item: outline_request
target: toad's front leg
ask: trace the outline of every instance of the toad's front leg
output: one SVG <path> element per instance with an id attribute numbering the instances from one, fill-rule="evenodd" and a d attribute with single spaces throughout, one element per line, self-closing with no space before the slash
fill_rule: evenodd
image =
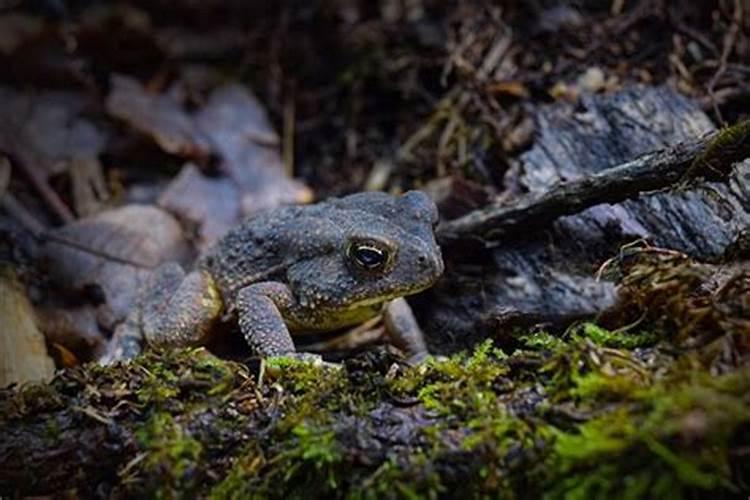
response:
<path id="1" fill-rule="evenodd" d="M 250 347 L 260 356 L 266 357 L 290 355 L 295 353 L 295 348 L 289 330 L 284 321 L 282 311 L 291 309 L 296 303 L 295 299 L 287 286 L 278 282 L 261 282 L 247 286 L 239 291 L 236 298 L 240 329 Z"/>

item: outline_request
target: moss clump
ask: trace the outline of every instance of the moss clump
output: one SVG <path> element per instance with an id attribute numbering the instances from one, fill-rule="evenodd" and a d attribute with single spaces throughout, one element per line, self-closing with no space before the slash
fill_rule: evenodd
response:
<path id="1" fill-rule="evenodd" d="M 660 334 L 650 331 L 641 331 L 619 330 L 611 331 L 592 323 L 585 323 L 580 329 L 580 335 L 590 339 L 596 344 L 602 346 L 616 348 L 633 349 L 641 347 L 650 347 L 656 344 L 661 338 Z"/>
<path id="2" fill-rule="evenodd" d="M 321 495 L 333 493 L 338 486 L 342 472 L 338 467 L 342 461 L 343 447 L 336 437 L 334 417 L 344 403 L 352 401 L 347 379 L 343 370 L 306 362 L 291 358 L 276 358 L 265 372 L 262 389 L 273 397 L 267 410 L 271 412 L 269 426 L 253 440 L 244 446 L 243 454 L 236 459 L 228 475 L 211 489 L 212 498 L 259 498 L 290 495 L 298 497 L 308 495 Z"/>
<path id="3" fill-rule="evenodd" d="M 717 378 L 705 373 L 681 380 L 665 379 L 649 387 L 632 391 L 630 405 L 623 405 L 585 422 L 568 431 L 554 430 L 554 450 L 550 457 L 551 471 L 547 496 L 551 498 L 608 498 L 613 496 L 628 498 L 683 498 L 701 491 L 737 495 L 743 486 L 733 477 L 727 452 L 737 435 L 750 420 L 750 370 L 745 369 Z"/>
<path id="4" fill-rule="evenodd" d="M 200 464 L 203 450 L 202 444 L 191 436 L 189 432 L 169 414 L 159 413 L 151 417 L 146 424 L 136 431 L 136 435 L 139 447 L 143 450 L 142 461 L 138 467 L 143 483 L 139 487 L 143 492 L 154 496 L 169 497 L 176 491 L 190 495 L 203 480 Z M 137 477 L 131 480 L 139 481 Z"/>
<path id="5" fill-rule="evenodd" d="M 134 370 L 140 372 L 140 383 L 135 392 L 139 404 L 144 407 L 171 410 L 176 412 L 183 410 L 182 405 L 190 403 L 204 392 L 209 396 L 221 395 L 231 389 L 238 366 L 222 361 L 200 348 L 175 351 L 166 355 L 153 354 L 134 361 Z M 198 397 L 199 404 L 204 398 Z"/>
<path id="6" fill-rule="evenodd" d="M 750 120 L 745 120 L 730 126 L 726 127 L 718 131 L 702 153 L 696 157 L 686 171 L 683 177 L 686 181 L 698 177 L 710 180 L 721 180 L 727 177 L 734 163 L 746 159 L 750 154 Z"/>
<path id="7" fill-rule="evenodd" d="M 566 344 L 562 338 L 551 334 L 545 331 L 540 331 L 527 334 L 519 334 L 518 339 L 524 347 L 531 350 L 550 351 L 554 351 L 560 348 L 564 348 Z"/>
<path id="8" fill-rule="evenodd" d="M 415 497 L 453 491 L 474 492 L 481 495 L 501 492 L 508 496 L 536 473 L 532 461 L 537 459 L 548 433 L 542 423 L 518 415 L 532 409 L 539 398 L 531 383 L 518 383 L 509 377 L 511 359 L 493 346 L 491 341 L 485 341 L 469 356 L 459 354 L 445 360 L 431 360 L 426 365 L 413 368 L 391 382 L 393 392 L 402 396 L 414 395 L 427 410 L 437 417 L 436 421 L 421 429 L 427 453 L 419 456 L 419 462 L 409 462 L 412 469 L 419 463 L 423 471 L 421 476 L 432 477 L 429 481 L 413 484 Z M 453 474 L 431 476 L 424 471 L 439 469 L 446 462 L 462 471 L 463 477 L 459 479 Z"/>
<path id="9" fill-rule="evenodd" d="M 461 418 L 486 409 L 486 404 L 494 404 L 497 394 L 495 389 L 501 389 L 507 385 L 507 381 L 504 377 L 508 371 L 507 367 L 495 361 L 506 357 L 501 351 L 493 348 L 491 341 L 487 340 L 478 347 L 471 356 L 460 354 L 444 360 L 429 359 L 425 364 L 413 368 L 400 377 L 392 379 L 389 384 L 392 394 L 402 397 L 417 397 L 427 409 L 450 418 Z"/>

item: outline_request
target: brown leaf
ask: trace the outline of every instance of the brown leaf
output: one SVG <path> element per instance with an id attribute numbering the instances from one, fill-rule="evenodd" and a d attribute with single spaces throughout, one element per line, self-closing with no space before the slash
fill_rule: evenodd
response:
<path id="1" fill-rule="evenodd" d="M 281 157 L 277 147 L 279 140 L 269 121 L 263 108 L 255 97 L 241 85 L 229 84 L 215 90 L 211 95 L 206 105 L 196 116 L 197 123 L 210 137 L 215 147 L 215 151 L 222 159 L 220 167 L 237 185 L 241 192 L 241 210 L 244 215 L 283 204 L 294 203 L 306 203 L 312 200 L 312 191 L 301 183 L 290 178 L 286 175 Z"/>
<path id="2" fill-rule="evenodd" d="M 197 245 L 200 250 L 204 250 L 241 219 L 240 202 L 240 192 L 234 183 L 228 178 L 211 178 L 202 174 L 194 164 L 187 164 L 159 198 L 158 205 L 177 215 L 180 219 L 188 221 L 196 227 L 198 238 Z"/>
<path id="3" fill-rule="evenodd" d="M 101 164 L 94 158 L 74 158 L 71 163 L 70 168 L 70 174 L 72 186 L 72 195 L 76 213 L 80 216 L 85 216 L 92 215 L 101 210 L 110 196 L 102 170 Z"/>
<path id="4" fill-rule="evenodd" d="M 192 116 L 174 94 L 150 94 L 134 79 L 118 75 L 112 79 L 113 89 L 108 98 L 107 107 L 110 114 L 124 120 L 134 128 L 150 136 L 165 151 L 182 157 L 204 160 L 211 154 L 219 158 L 219 170 L 233 182 L 239 192 L 240 214 L 246 215 L 283 204 L 308 202 L 312 200 L 312 192 L 303 184 L 288 177 L 278 150 L 279 139 L 272 127 L 263 107 L 249 91 L 239 84 L 228 84 L 214 90 L 203 107 Z M 184 184 L 169 194 L 164 206 L 184 207 L 195 202 L 189 200 L 177 201 L 175 197 Z M 178 214 L 194 220 L 196 213 L 184 214 L 177 208 Z M 190 181 L 196 181 L 197 177 L 190 173 Z M 201 181 L 202 186 L 211 184 Z"/>
<path id="5" fill-rule="evenodd" d="M 111 115 L 124 121 L 136 130 L 153 138 L 156 143 L 166 152 L 186 158 L 205 158 L 210 155 L 211 146 L 206 136 L 197 126 L 182 104 L 174 95 L 149 93 L 137 80 L 123 75 L 116 75 L 111 78 L 112 89 L 106 101 L 107 110 Z"/>
<path id="6" fill-rule="evenodd" d="M 44 254 L 53 281 L 66 289 L 80 291 L 94 287 L 101 291 L 101 300 L 111 309 L 115 317 L 123 318 L 131 308 L 141 283 L 146 279 L 153 267 L 170 260 L 183 261 L 190 252 L 178 222 L 170 215 L 157 207 L 141 205 L 127 205 L 116 209 L 105 211 L 93 216 L 76 221 L 53 231 L 49 235 L 50 241 L 45 245 Z"/>
<path id="7" fill-rule="evenodd" d="M 0 269 L 0 324 L 0 387 L 4 387 L 12 383 L 43 380 L 51 377 L 54 371 L 54 366 L 51 359 L 47 353 L 43 334 L 37 329 L 33 310 L 24 290 L 17 278 L 13 270 L 6 266 Z"/>
<path id="8" fill-rule="evenodd" d="M 105 147 L 106 135 L 83 116 L 92 103 L 82 94 L 71 92 L 45 92 L 37 94 L 24 94 L 8 88 L 0 87 L 0 148 L 18 158 L 29 167 L 37 170 L 47 176 L 64 172 L 69 166 L 70 161 L 75 158 L 95 160 Z"/>

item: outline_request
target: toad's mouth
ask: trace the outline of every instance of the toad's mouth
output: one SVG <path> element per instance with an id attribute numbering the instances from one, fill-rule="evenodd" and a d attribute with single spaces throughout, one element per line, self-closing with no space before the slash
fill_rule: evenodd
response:
<path id="1" fill-rule="evenodd" d="M 432 278 L 419 283 L 415 283 L 410 286 L 372 296 L 364 297 L 360 299 L 356 299 L 348 303 L 341 305 L 341 309 L 345 310 L 371 307 L 399 298 L 419 293 L 433 286 L 438 278 Z"/>

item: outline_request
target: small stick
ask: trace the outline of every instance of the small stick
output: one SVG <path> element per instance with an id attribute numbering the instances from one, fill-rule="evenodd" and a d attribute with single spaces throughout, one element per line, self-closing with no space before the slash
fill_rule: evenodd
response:
<path id="1" fill-rule="evenodd" d="M 722 51 L 719 61 L 719 66 L 709 82 L 707 86 L 707 92 L 712 100 L 714 110 L 720 123 L 723 124 L 723 119 L 716 100 L 714 91 L 717 84 L 720 79 L 726 71 L 729 57 L 736 43 L 737 38 L 744 15 L 743 3 L 742 0 L 734 0 L 734 10 L 731 25 L 724 37 Z"/>
<path id="2" fill-rule="evenodd" d="M 15 197 L 12 193 L 6 192 L 0 199 L 0 206 L 9 214 L 13 217 L 30 233 L 39 240 L 47 230 L 44 224 L 28 211 Z"/>
<path id="3" fill-rule="evenodd" d="M 12 164 L 24 173 L 32 185 L 37 191 L 45 202 L 61 222 L 65 223 L 69 223 L 75 220 L 75 217 L 70 209 L 49 185 L 43 175 L 36 169 L 31 166 L 25 161 L 17 156 L 7 155 L 10 159 Z"/>

